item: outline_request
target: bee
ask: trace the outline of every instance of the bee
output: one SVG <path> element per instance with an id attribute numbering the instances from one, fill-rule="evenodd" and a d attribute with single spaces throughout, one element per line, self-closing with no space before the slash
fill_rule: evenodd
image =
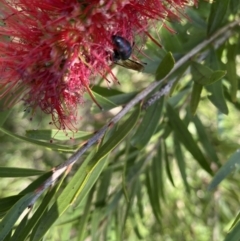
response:
<path id="1" fill-rule="evenodd" d="M 121 36 L 115 35 L 112 36 L 112 41 L 114 46 L 112 59 L 114 63 L 126 68 L 135 70 L 140 71 L 142 71 L 144 67 L 141 63 L 129 59 L 132 53 L 132 46 L 130 42 Z"/>

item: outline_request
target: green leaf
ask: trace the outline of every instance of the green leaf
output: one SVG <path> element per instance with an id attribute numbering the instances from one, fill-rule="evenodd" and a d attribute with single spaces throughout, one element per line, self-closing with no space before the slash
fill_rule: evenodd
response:
<path id="1" fill-rule="evenodd" d="M 168 178 L 173 186 L 174 188 L 175 186 L 174 181 L 171 173 L 170 162 L 169 158 L 168 157 L 169 153 L 168 155 L 167 148 L 167 146 L 165 141 L 163 141 L 164 153 L 164 157 L 166 165 L 166 173 L 168 177 Z"/>
<path id="2" fill-rule="evenodd" d="M 52 225 L 67 209 L 71 204 L 72 201 L 75 196 L 77 191 L 81 186 L 83 181 L 86 176 L 86 172 L 88 171 L 88 167 L 87 166 L 92 157 L 93 157 L 94 153 L 90 153 L 89 157 L 85 159 L 85 160 L 74 176 L 63 191 L 59 196 L 56 201 L 51 207 L 38 221 L 38 223 L 32 236 L 32 240 L 36 241 L 40 240 Z"/>
<path id="3" fill-rule="evenodd" d="M 162 112 L 164 102 L 164 98 L 162 98 L 156 102 L 146 110 L 142 121 L 140 125 L 136 131 L 135 134 L 132 139 L 131 144 L 137 148 L 140 149 L 144 148 L 148 143 L 155 132 L 159 123 Z"/>
<path id="4" fill-rule="evenodd" d="M 110 184 L 112 175 L 112 170 L 113 169 L 109 168 L 102 173 L 101 180 L 97 193 L 96 204 L 94 205 L 98 206 L 96 207 L 101 206 L 99 207 L 104 206 L 108 196 L 108 189 L 110 188 Z"/>
<path id="5" fill-rule="evenodd" d="M 99 85 L 95 85 L 92 87 L 92 91 L 95 93 L 97 93 L 97 94 L 102 96 L 107 97 L 123 94 L 123 92 L 117 89 L 115 89 L 111 88 L 111 89 L 106 87 L 105 83 L 104 85 L 105 87 Z M 104 79 L 103 81 L 105 81 Z"/>
<path id="6" fill-rule="evenodd" d="M 202 17 L 198 10 L 199 9 L 189 8 L 188 8 L 186 9 L 187 15 L 191 20 L 191 26 L 192 24 L 197 27 L 195 28 L 197 29 L 201 28 L 201 29 L 205 30 L 207 26 L 206 22 Z"/>
<path id="7" fill-rule="evenodd" d="M 169 77 L 171 79 L 175 78 L 175 80 L 173 84 L 169 93 L 169 96 L 172 96 L 175 90 L 179 84 L 179 82 L 183 77 L 184 79 L 184 74 L 185 74 L 187 69 L 189 68 L 190 62 L 187 62 L 184 64 L 171 74 Z M 176 95 L 179 94 L 179 91 L 176 91 Z"/>
<path id="8" fill-rule="evenodd" d="M 240 152 L 238 149 L 227 161 L 218 171 L 213 178 L 213 179 L 209 185 L 208 188 L 210 190 L 212 190 L 217 187 L 217 185 L 227 177 L 232 171 L 237 169 L 238 171 L 240 168 Z"/>
<path id="9" fill-rule="evenodd" d="M 182 152 L 181 146 L 177 138 L 175 132 L 173 136 L 174 146 L 174 151 L 178 166 L 178 167 L 180 171 L 181 177 L 182 177 L 185 188 L 188 193 L 190 192 L 190 188 L 188 182 L 187 183 L 186 167 L 183 153 Z"/>
<path id="10" fill-rule="evenodd" d="M 210 85 L 204 87 L 212 94 L 209 97 L 208 95 L 209 100 L 215 105 L 218 110 L 224 114 L 228 115 L 228 109 L 223 92 L 222 83 L 221 81 L 218 81 Z"/>
<path id="11" fill-rule="evenodd" d="M 191 72 L 193 76 L 193 80 L 199 84 L 205 85 L 202 83 L 207 82 L 207 80 L 211 75 L 214 72 L 211 69 L 206 66 L 203 65 L 196 62 L 192 62 L 191 67 Z"/>
<path id="12" fill-rule="evenodd" d="M 195 82 L 201 85 L 208 85 L 212 84 L 217 81 L 221 79 L 225 76 L 227 72 L 222 70 L 220 70 L 214 71 L 207 67 L 207 66 L 200 64 L 196 62 L 193 62 L 191 66 L 191 71 L 193 78 L 194 82 Z"/>
<path id="13" fill-rule="evenodd" d="M 111 138 L 109 138 L 106 142 L 91 159 L 93 160 L 90 167 L 85 166 L 87 165 L 86 160 L 78 170 L 72 179 L 53 205 L 44 217 L 42 218 L 37 230 L 33 239 L 34 241 L 40 240 L 57 219 L 60 215 L 61 216 L 74 201 L 78 197 L 79 202 L 83 200 L 97 180 L 103 169 L 105 165 L 107 160 L 106 156 L 123 140 L 136 124 L 140 111 L 140 107 L 138 107 L 129 118 L 121 125 Z"/>
<path id="14" fill-rule="evenodd" d="M 87 196 L 87 201 L 85 205 L 83 214 L 82 215 L 81 220 L 78 231 L 79 237 L 78 236 L 78 241 L 82 241 L 84 240 L 84 236 L 87 232 L 86 233 L 87 227 L 87 225 L 88 219 L 90 215 L 92 203 L 93 195 L 95 190 L 96 189 L 92 188 L 89 193 L 88 198 Z"/>
<path id="15" fill-rule="evenodd" d="M 0 216 L 4 216 L 7 211 L 21 198 L 24 196 L 22 195 L 13 195 L 15 196 L 11 196 L 3 198 L 0 199 Z"/>
<path id="16" fill-rule="evenodd" d="M 171 53 L 170 52 L 165 55 L 165 56 L 162 60 L 157 69 L 155 74 L 155 78 L 158 82 L 159 81 L 165 77 L 172 69 L 174 67 L 175 61 Z"/>
<path id="17" fill-rule="evenodd" d="M 161 35 L 162 43 L 164 47 L 167 51 L 178 52 L 182 50 L 183 48 L 183 46 L 180 40 L 177 35 L 178 34 L 172 34 L 168 29 L 162 28 L 161 31 Z M 171 28 L 172 27 L 169 22 L 168 26 Z M 154 49 L 155 51 L 153 52 L 156 52 L 156 49 Z"/>
<path id="18" fill-rule="evenodd" d="M 182 103 L 187 97 L 189 93 L 189 89 L 185 89 L 182 91 L 180 91 L 170 98 L 169 97 L 168 101 L 171 105 L 175 107 L 179 105 L 179 103 Z"/>
<path id="19" fill-rule="evenodd" d="M 233 222 L 230 228 L 229 229 L 229 230 L 233 230 L 234 228 L 238 223 L 240 219 L 240 213 L 239 211 Z"/>
<path id="20" fill-rule="evenodd" d="M 219 80 L 220 80 L 226 75 L 227 71 L 221 70 L 216 70 L 218 71 L 214 71 L 210 77 L 207 83 L 203 84 L 205 85 L 209 85 Z"/>
<path id="21" fill-rule="evenodd" d="M 0 128 L 0 131 L 4 133 L 9 136 L 13 137 L 19 140 L 27 142 L 33 144 L 48 148 L 48 149 L 53 150 L 60 151 L 58 152 L 63 152 L 72 153 L 78 146 L 71 147 L 71 146 L 56 144 L 53 143 L 40 141 L 36 140 L 26 137 L 15 134 L 3 128 Z"/>
<path id="22" fill-rule="evenodd" d="M 235 14 L 239 11 L 240 7 L 240 1 L 238 0 L 230 0 L 230 10 L 231 10 L 233 14 Z"/>
<path id="23" fill-rule="evenodd" d="M 208 22 L 208 27 L 207 31 L 208 35 L 210 35 L 216 31 L 221 25 L 226 13 L 228 9 L 229 0 L 217 0 L 219 1 L 215 1 L 212 3 L 210 16 Z"/>
<path id="24" fill-rule="evenodd" d="M 152 164 L 152 176 L 151 174 L 152 180 L 152 184 L 153 190 L 156 190 L 156 196 L 155 193 L 153 194 L 156 199 L 155 202 L 157 202 L 157 198 L 160 202 L 160 196 L 163 200 L 165 199 L 164 180 L 164 160 L 163 145 L 163 141 L 161 141 L 157 147 L 157 151 L 156 155 L 153 159 Z M 159 205 L 159 210 L 158 208 L 159 214 L 161 214 L 161 210 Z M 160 203 L 159 204 L 160 206 Z M 157 205 L 158 207 L 158 204 Z"/>
<path id="25" fill-rule="evenodd" d="M 6 167 L 0 167 L 0 176 L 1 178 L 5 177 L 24 177 L 40 175 L 44 174 L 45 172 L 40 170 L 32 169 L 22 168 Z"/>
<path id="26" fill-rule="evenodd" d="M 29 220 L 26 226 L 19 236 L 18 239 L 18 241 L 22 241 L 26 240 L 27 236 L 29 235 L 40 219 L 46 212 L 46 211 L 49 207 L 49 204 L 55 194 L 57 189 L 57 185 L 50 189 L 49 189 L 45 196 L 41 202 L 41 203 L 33 215 Z"/>
<path id="27" fill-rule="evenodd" d="M 20 241 L 19 237 L 21 234 L 25 229 L 27 222 L 28 222 L 29 212 L 28 212 L 21 221 L 17 227 L 13 235 L 10 240 L 15 241 L 15 240 Z"/>
<path id="28" fill-rule="evenodd" d="M 156 189 L 154 190 L 152 178 L 151 177 L 152 171 L 150 168 L 146 170 L 146 178 L 145 176 L 146 183 L 146 187 L 149 199 L 153 213 L 153 214 L 158 222 L 160 225 L 161 223 L 161 209 L 159 199 L 159 194 L 158 194 Z M 155 169 L 154 171 L 156 171 Z M 161 171 L 160 169 L 159 171 Z M 155 184 L 156 186 L 156 183 Z"/>
<path id="29" fill-rule="evenodd" d="M 138 94 L 138 92 L 130 92 L 132 93 L 127 93 L 115 95 L 108 98 L 108 99 L 116 105 L 118 106 L 121 105 L 126 104 L 128 102 Z"/>
<path id="30" fill-rule="evenodd" d="M 191 93 L 191 97 L 190 108 L 192 114 L 195 115 L 195 114 L 197 110 L 197 108 L 199 104 L 202 90 L 203 86 L 202 85 L 197 83 L 198 82 L 194 82 L 193 87 L 193 89 Z"/>
<path id="31" fill-rule="evenodd" d="M 237 98 L 238 84 L 238 79 L 236 65 L 237 46 L 237 44 L 232 44 L 228 43 L 227 50 L 227 61 L 226 66 L 227 64 L 227 71 L 228 81 L 230 82 L 231 86 L 231 93 L 230 91 L 232 101 L 235 102 L 236 102 Z"/>
<path id="32" fill-rule="evenodd" d="M 143 192 L 142 188 L 139 187 L 137 190 L 137 204 L 139 215 L 143 221 L 144 213 L 144 206 L 142 196 L 143 196 Z M 140 182 L 136 182 L 139 184 L 140 184 Z"/>
<path id="33" fill-rule="evenodd" d="M 11 230 L 18 219 L 24 210 L 28 207 L 30 202 L 35 195 L 35 193 L 30 193 L 28 194 L 27 194 L 18 200 L 13 206 L 7 214 L 2 220 L 0 224 L 0 241 L 3 241 L 6 236 Z"/>
<path id="34" fill-rule="evenodd" d="M 0 112 L 0 127 L 4 124 L 7 119 L 12 111 L 12 109 L 9 110 L 1 111 Z"/>
<path id="35" fill-rule="evenodd" d="M 92 91 L 98 103 L 103 109 L 103 111 L 106 111 L 114 108 L 118 106 L 117 105 L 109 100 L 109 98 L 107 98 L 96 93 Z M 98 106 L 94 105 L 94 112 L 99 112 L 99 110 Z M 92 100 L 90 96 L 88 95 L 86 95 L 86 98 Z"/>
<path id="36" fill-rule="evenodd" d="M 75 141 L 76 140 L 85 140 L 91 137 L 92 135 L 92 133 L 83 131 L 79 131 L 75 132 L 66 130 L 62 131 L 62 130 L 51 129 L 48 129 L 44 130 L 26 130 L 26 137 L 33 139 L 42 140 L 48 141 L 53 139 L 56 140 L 62 141 L 66 141 L 70 140 L 70 137 L 73 137 Z"/>
<path id="37" fill-rule="evenodd" d="M 210 157 L 210 162 L 213 162 L 217 164 L 218 165 L 220 165 L 219 159 L 216 153 L 216 151 L 213 146 L 213 142 L 212 144 L 209 139 L 206 131 L 202 123 L 198 117 L 199 116 L 195 116 L 193 119 L 193 121 L 194 123 L 198 134 L 199 140 L 208 157 L 209 159 Z"/>
<path id="38" fill-rule="evenodd" d="M 205 158 L 201 151 L 197 145 L 191 134 L 188 130 L 184 123 L 179 117 L 171 105 L 167 104 L 167 112 L 170 123 L 172 128 L 176 134 L 176 135 L 178 139 L 192 155 L 203 169 L 207 171 L 208 173 L 212 174 L 212 170 L 210 168 L 209 164 Z"/>
<path id="39" fill-rule="evenodd" d="M 240 233 L 240 222 L 239 222 L 230 233 L 229 232 L 224 240 L 225 241 L 239 241 Z"/>

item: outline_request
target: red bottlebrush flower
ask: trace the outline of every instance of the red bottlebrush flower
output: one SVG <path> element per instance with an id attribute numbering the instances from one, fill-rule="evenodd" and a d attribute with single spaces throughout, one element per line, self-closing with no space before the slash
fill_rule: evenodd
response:
<path id="1" fill-rule="evenodd" d="M 0 18 L 2 19 L 0 29 L 0 98 L 8 96 L 6 105 L 10 107 L 18 100 L 23 100 L 27 105 L 35 110 L 38 106 L 44 112 L 52 115 L 53 123 L 60 129 L 73 129 L 77 118 L 77 105 L 83 103 L 83 92 L 90 92 L 90 81 L 97 75 L 104 76 L 112 71 L 110 67 L 114 46 L 112 40 L 113 35 L 121 36 L 132 43 L 136 34 L 146 33 L 149 26 L 153 20 L 159 20 L 175 16 L 178 9 L 182 8 L 187 3 L 192 2 L 188 0 L 88 0 L 84 1 L 70 0 L 2 0 L 0 4 Z"/>

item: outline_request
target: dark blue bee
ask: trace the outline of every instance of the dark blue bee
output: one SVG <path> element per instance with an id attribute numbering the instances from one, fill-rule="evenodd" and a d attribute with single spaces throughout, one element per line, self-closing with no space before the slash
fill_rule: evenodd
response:
<path id="1" fill-rule="evenodd" d="M 112 59 L 114 63 L 124 67 L 127 68 L 139 71 L 143 70 L 143 65 L 137 62 L 130 59 L 129 59 L 132 53 L 132 47 L 129 41 L 122 37 L 117 35 L 113 35 L 112 37 L 112 41 L 114 46 Z"/>
<path id="2" fill-rule="evenodd" d="M 132 53 L 132 47 L 129 41 L 120 36 L 116 35 L 114 35 L 113 34 L 112 39 L 114 46 L 114 51 L 113 60 L 116 61 L 121 60 L 125 60 L 129 59 Z"/>

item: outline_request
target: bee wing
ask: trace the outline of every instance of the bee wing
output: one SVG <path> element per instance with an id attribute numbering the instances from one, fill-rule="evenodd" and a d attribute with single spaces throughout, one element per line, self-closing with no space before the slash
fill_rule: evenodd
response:
<path id="1" fill-rule="evenodd" d="M 141 64 L 137 62 L 130 59 L 126 59 L 128 60 L 120 60 L 114 63 L 121 66 L 122 66 L 122 67 L 138 71 L 142 71 L 144 68 L 145 67 Z"/>

